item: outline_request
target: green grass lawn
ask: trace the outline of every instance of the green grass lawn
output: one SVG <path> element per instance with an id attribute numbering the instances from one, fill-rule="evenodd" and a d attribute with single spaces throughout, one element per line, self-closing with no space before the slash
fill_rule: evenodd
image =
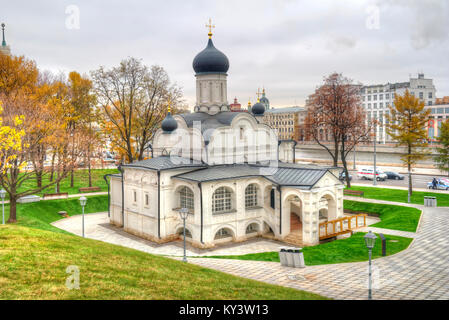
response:
<path id="1" fill-rule="evenodd" d="M 364 195 L 363 198 L 391 201 L 398 202 L 407 203 L 408 197 L 408 191 L 406 190 L 384 188 L 353 186 L 349 189 L 354 190 L 364 191 Z M 438 206 L 449 206 L 449 193 L 445 194 L 441 193 L 430 192 L 414 191 L 411 198 L 411 203 L 424 205 L 424 196 L 433 196 L 437 198 L 437 202 Z"/>
<path id="2" fill-rule="evenodd" d="M 378 215 L 381 221 L 370 226 L 403 231 L 416 232 L 421 214 L 421 210 L 414 208 L 402 206 L 379 204 L 346 200 L 344 200 L 344 209 L 358 212 L 379 214 Z"/>
<path id="3" fill-rule="evenodd" d="M 363 237 L 365 233 L 358 232 L 348 238 L 308 247 L 303 247 L 304 258 L 306 266 L 364 261 L 368 261 L 368 252 L 365 245 Z M 207 257 L 209 258 L 235 259 L 242 260 L 248 260 L 267 261 L 280 262 L 278 252 L 266 252 L 260 253 L 242 255 L 222 256 Z M 397 236 L 385 235 L 387 242 L 387 255 L 392 255 L 407 248 L 413 239 Z M 373 251 L 373 258 L 381 257 L 381 244 L 378 238 Z"/>
<path id="4" fill-rule="evenodd" d="M 68 198 L 70 199 L 48 200 L 30 203 L 17 204 L 17 220 L 19 225 L 57 232 L 62 233 L 66 233 L 66 232 L 49 224 L 62 218 L 58 213 L 60 211 L 66 211 L 69 216 L 81 214 L 82 210 L 78 198 Z M 85 209 L 85 213 L 104 212 L 108 210 L 108 195 L 101 195 L 88 197 L 87 203 Z M 5 217 L 9 217 L 9 205 L 5 205 Z"/>
<path id="5" fill-rule="evenodd" d="M 238 277 L 193 265 L 123 247 L 69 235 L 15 225 L 0 226 L 0 299 L 195 299 L 255 299 L 260 300 L 283 299 L 324 299 L 321 296 L 306 292 L 268 284 Z M 80 269 L 80 289 L 69 290 L 65 285 L 67 277 L 66 268 L 74 264 Z"/>
<path id="6" fill-rule="evenodd" d="M 75 194 L 79 193 L 79 188 L 84 187 L 88 187 L 88 169 L 81 169 L 79 170 L 75 170 L 74 179 L 74 187 L 70 187 L 70 174 L 64 179 L 60 183 L 60 192 L 67 192 L 70 194 Z M 107 191 L 107 185 L 103 177 L 107 174 L 115 174 L 120 172 L 116 169 L 92 169 L 92 186 L 96 186 L 101 188 L 101 191 Z M 35 180 L 28 180 L 19 188 L 19 192 L 31 189 L 35 189 L 37 186 Z M 55 193 L 55 185 L 54 185 L 36 194 L 41 196 L 45 193 Z M 46 175 L 43 180 L 43 185 L 48 184 L 49 179 L 49 175 Z M 6 200 L 10 197 L 7 195 Z"/>

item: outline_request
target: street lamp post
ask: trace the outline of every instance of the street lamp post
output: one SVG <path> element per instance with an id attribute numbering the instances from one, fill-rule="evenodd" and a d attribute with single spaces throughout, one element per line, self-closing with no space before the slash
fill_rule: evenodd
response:
<path id="1" fill-rule="evenodd" d="M 187 262 L 186 253 L 186 220 L 189 212 L 187 208 L 181 208 L 179 211 L 180 218 L 183 220 L 183 229 L 184 247 L 184 251 L 183 262 Z"/>
<path id="2" fill-rule="evenodd" d="M 5 224 L 4 209 L 4 201 L 6 193 L 6 191 L 2 188 L 0 191 L 0 196 L 2 200 L 2 222 L 3 226 Z"/>
<path id="3" fill-rule="evenodd" d="M 85 233 L 84 218 L 84 208 L 87 202 L 87 198 L 83 196 L 79 198 L 80 203 L 82 207 L 82 237 L 85 237 Z"/>
<path id="4" fill-rule="evenodd" d="M 371 268 L 372 264 L 371 260 L 372 256 L 372 249 L 374 248 L 375 242 L 377 238 L 375 234 L 370 231 L 364 236 L 365 244 L 369 251 L 369 282 L 368 295 L 368 299 L 371 300 L 372 298 L 372 272 Z"/>
<path id="5" fill-rule="evenodd" d="M 373 180 L 373 185 L 376 186 L 377 186 L 376 166 L 376 153 L 377 135 L 377 123 L 375 120 L 374 125 L 374 163 Z"/>

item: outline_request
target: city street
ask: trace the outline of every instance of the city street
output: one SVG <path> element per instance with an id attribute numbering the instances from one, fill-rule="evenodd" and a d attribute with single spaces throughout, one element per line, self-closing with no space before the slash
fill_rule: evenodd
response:
<path id="1" fill-rule="evenodd" d="M 439 178 L 437 177 L 443 178 L 443 177 L 447 178 L 447 176 L 439 176 L 429 175 L 413 174 L 412 176 L 413 188 L 427 188 L 427 183 L 432 181 L 433 177 Z M 388 179 L 385 181 L 378 181 L 377 184 L 379 186 L 385 186 L 404 187 L 408 187 L 408 178 L 407 174 L 400 173 L 405 176 L 404 180 L 396 180 Z M 350 175 L 352 175 L 352 183 L 355 184 L 367 185 L 372 186 L 374 181 L 370 180 L 363 180 L 357 178 L 357 171 L 350 170 Z"/>

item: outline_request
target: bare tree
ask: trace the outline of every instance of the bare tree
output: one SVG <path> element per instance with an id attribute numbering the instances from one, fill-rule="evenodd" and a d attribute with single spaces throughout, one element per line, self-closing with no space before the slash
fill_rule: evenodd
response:
<path id="1" fill-rule="evenodd" d="M 317 88 L 311 99 L 305 120 L 305 129 L 306 135 L 312 138 L 315 142 L 326 150 L 332 158 L 334 166 L 338 166 L 339 158 L 341 159 L 346 177 L 346 183 L 350 186 L 349 176 L 347 168 L 346 158 L 350 151 L 359 143 L 367 140 L 370 130 L 365 121 L 365 114 L 360 102 L 360 86 L 353 84 L 352 80 L 344 77 L 340 74 L 334 73 L 324 79 L 324 84 Z M 327 145 L 323 139 L 326 134 L 332 142 L 333 148 Z"/>
<path id="2" fill-rule="evenodd" d="M 99 103 L 103 111 L 103 128 L 113 143 L 116 150 L 131 163 L 136 159 L 142 159 L 144 152 L 156 129 L 165 115 L 165 109 L 167 105 L 167 100 L 171 99 L 175 108 L 181 101 L 182 94 L 180 88 L 176 85 L 171 85 L 167 74 L 163 68 L 158 66 L 153 66 L 149 69 L 138 60 L 133 57 L 122 61 L 118 67 L 106 71 L 103 67 L 91 73 Z"/>

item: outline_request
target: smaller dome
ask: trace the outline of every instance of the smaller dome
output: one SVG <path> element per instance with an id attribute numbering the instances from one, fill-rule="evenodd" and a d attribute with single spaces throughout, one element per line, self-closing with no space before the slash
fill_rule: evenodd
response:
<path id="1" fill-rule="evenodd" d="M 257 102 L 257 103 L 253 105 L 251 109 L 252 113 L 256 116 L 263 116 L 265 111 L 265 106 L 261 102 Z"/>
<path id="2" fill-rule="evenodd" d="M 165 134 L 166 133 L 170 133 L 177 129 L 178 125 L 176 120 L 172 117 L 170 112 L 168 112 L 166 118 L 162 121 L 161 126 L 161 127 Z"/>

